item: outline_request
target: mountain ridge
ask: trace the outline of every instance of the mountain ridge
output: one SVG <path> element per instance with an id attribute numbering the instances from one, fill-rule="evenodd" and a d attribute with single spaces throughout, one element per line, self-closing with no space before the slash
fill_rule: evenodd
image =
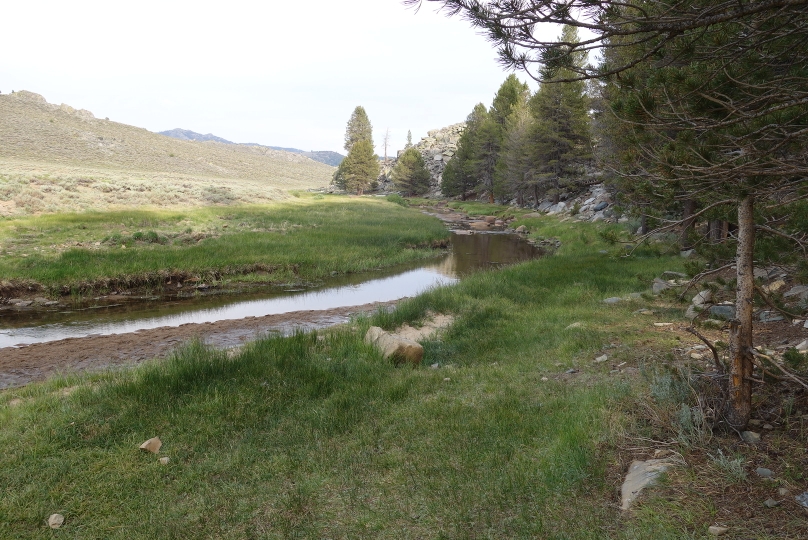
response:
<path id="1" fill-rule="evenodd" d="M 333 151 L 306 151 L 296 148 L 264 145 L 257 143 L 236 143 L 214 135 L 212 133 L 202 134 L 189 130 L 181 128 L 174 128 L 174 129 L 158 132 L 157 134 L 175 138 L 180 140 L 204 142 L 217 142 L 223 144 L 258 147 L 287 152 L 304 156 L 321 163 L 332 166 L 338 166 L 345 156 Z"/>

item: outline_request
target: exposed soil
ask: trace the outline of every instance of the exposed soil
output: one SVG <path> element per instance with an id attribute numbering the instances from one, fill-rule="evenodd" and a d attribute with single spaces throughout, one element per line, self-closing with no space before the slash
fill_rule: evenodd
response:
<path id="1" fill-rule="evenodd" d="M 193 339 L 201 339 L 204 343 L 223 348 L 234 347 L 267 334 L 274 333 L 290 334 L 296 330 L 310 330 L 347 322 L 351 315 L 375 311 L 380 307 L 395 305 L 395 302 L 376 303 L 317 311 L 303 311 L 202 324 L 187 324 L 176 327 L 164 327 L 124 334 L 67 339 L 15 348 L 0 348 L 0 389 L 20 386 L 61 373 L 97 370 L 117 366 L 132 365 L 148 359 L 164 357 L 181 344 Z"/>

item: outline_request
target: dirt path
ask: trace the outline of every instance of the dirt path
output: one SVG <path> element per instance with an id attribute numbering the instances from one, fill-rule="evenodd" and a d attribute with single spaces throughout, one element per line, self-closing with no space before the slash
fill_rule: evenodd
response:
<path id="1" fill-rule="evenodd" d="M 0 389 L 22 386 L 31 382 L 42 380 L 59 373 L 96 370 L 114 366 L 131 365 L 153 358 L 164 357 L 181 344 L 195 338 L 216 347 L 234 347 L 271 332 L 292 333 L 295 329 L 310 330 L 347 322 L 351 315 L 375 311 L 378 307 L 394 305 L 395 301 L 346 307 L 320 311 L 303 311 L 202 324 L 187 324 L 176 327 L 164 327 L 124 334 L 66 339 L 14 348 L 0 348 Z"/>

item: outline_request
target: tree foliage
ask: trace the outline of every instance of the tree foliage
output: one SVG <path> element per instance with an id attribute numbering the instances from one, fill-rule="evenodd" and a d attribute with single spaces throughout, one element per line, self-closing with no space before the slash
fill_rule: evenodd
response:
<path id="1" fill-rule="evenodd" d="M 614 145 L 618 158 L 612 162 L 623 186 L 634 186 L 635 200 L 657 208 L 676 200 L 684 207 L 683 230 L 697 216 L 726 206 L 733 210 L 737 229 L 734 263 L 737 270 L 736 319 L 731 325 L 725 421 L 734 428 L 746 426 L 751 409 L 753 356 L 752 317 L 756 239 L 762 233 L 781 237 L 806 250 L 805 232 L 788 228 L 787 210 L 808 197 L 808 64 L 808 0 L 567 0 L 524 0 L 491 2 L 476 0 L 436 0 L 451 14 L 461 14 L 493 41 L 505 66 L 523 70 L 537 80 L 572 81 L 594 78 L 604 80 L 608 114 L 618 128 L 606 131 L 619 139 Z M 547 22 L 587 29 L 593 36 L 579 42 L 566 38 L 556 42 L 544 42 L 534 27 Z M 597 49 L 604 61 L 596 65 L 578 63 L 581 54 Z"/>
<path id="2" fill-rule="evenodd" d="M 431 175 L 426 168 L 424 160 L 419 151 L 413 147 L 408 147 L 398 159 L 392 172 L 392 179 L 396 188 L 403 192 L 403 194 L 408 196 L 424 194 L 429 190 Z"/>
<path id="3" fill-rule="evenodd" d="M 347 125 L 345 135 L 344 149 L 349 152 L 355 143 L 361 140 L 370 141 L 372 146 L 372 126 L 365 110 L 362 106 L 357 106 L 352 113 Z"/>
<path id="4" fill-rule="evenodd" d="M 459 139 L 455 156 L 447 164 L 442 176 L 441 187 L 442 193 L 447 196 L 459 196 L 464 200 L 469 193 L 475 190 L 478 184 L 477 173 L 479 133 L 481 127 L 488 117 L 488 112 L 484 104 L 478 103 L 467 118 L 465 128 Z"/>
<path id="5" fill-rule="evenodd" d="M 354 144 L 346 157 L 339 166 L 335 175 L 335 183 L 340 183 L 344 190 L 356 192 L 361 195 L 378 178 L 380 171 L 378 156 L 374 154 L 372 143 L 367 140 L 359 140 Z"/>

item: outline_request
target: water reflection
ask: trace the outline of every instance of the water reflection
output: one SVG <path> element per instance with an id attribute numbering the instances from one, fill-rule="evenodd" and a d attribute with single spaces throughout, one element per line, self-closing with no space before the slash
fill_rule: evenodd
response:
<path id="1" fill-rule="evenodd" d="M 540 254 L 539 250 L 515 236 L 500 234 L 452 234 L 452 253 L 438 260 L 423 261 L 396 269 L 340 277 L 317 289 L 300 291 L 266 291 L 254 293 L 250 299 L 213 297 L 145 303 L 123 308 L 112 308 L 64 313 L 27 313 L 24 319 L 12 320 L 7 317 L 0 321 L 0 348 L 18 345 L 44 342 L 73 337 L 127 333 L 139 330 L 193 323 L 201 323 L 287 313 L 294 311 L 320 310 L 390 301 L 419 294 L 433 287 L 454 283 L 461 277 L 480 269 L 485 269 L 535 258 Z"/>

